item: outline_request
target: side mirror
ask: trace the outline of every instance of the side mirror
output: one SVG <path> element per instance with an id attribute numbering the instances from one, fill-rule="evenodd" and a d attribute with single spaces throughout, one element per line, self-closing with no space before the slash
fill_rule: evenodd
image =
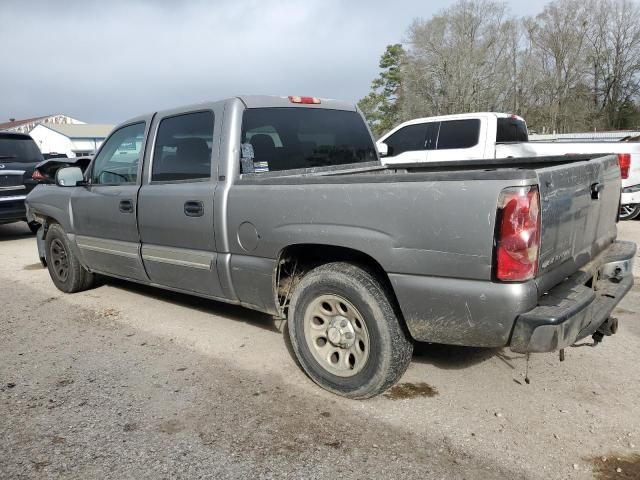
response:
<path id="1" fill-rule="evenodd" d="M 376 144 L 378 152 L 381 157 L 385 157 L 388 155 L 389 149 L 387 144 L 383 142 L 377 142 Z"/>
<path id="2" fill-rule="evenodd" d="M 78 167 L 67 167 L 59 169 L 56 173 L 56 185 L 62 187 L 74 187 L 79 184 L 85 184 L 84 177 L 82 170 Z"/>

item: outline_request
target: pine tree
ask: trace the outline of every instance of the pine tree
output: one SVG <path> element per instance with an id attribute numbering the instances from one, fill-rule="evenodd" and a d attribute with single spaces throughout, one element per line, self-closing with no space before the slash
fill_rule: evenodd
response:
<path id="1" fill-rule="evenodd" d="M 359 107 L 365 116 L 375 136 L 378 137 L 392 128 L 401 121 L 400 111 L 401 107 L 402 85 L 402 67 L 405 60 L 405 51 L 401 44 L 388 45 L 380 60 L 379 66 L 382 70 L 377 78 L 372 81 L 370 93 L 358 102 Z"/>

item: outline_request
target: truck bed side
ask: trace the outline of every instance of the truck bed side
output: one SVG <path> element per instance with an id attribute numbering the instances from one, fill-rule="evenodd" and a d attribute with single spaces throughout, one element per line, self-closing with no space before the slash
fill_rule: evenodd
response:
<path id="1" fill-rule="evenodd" d="M 513 322 L 518 314 L 535 307 L 543 288 L 562 279 L 549 274 L 540 285 L 533 281 L 513 284 L 492 282 L 492 262 L 497 198 L 502 189 L 515 186 L 534 185 L 541 181 L 552 181 L 552 185 L 540 187 L 543 206 L 543 226 L 542 243 L 545 260 L 557 256 L 561 238 L 569 232 L 571 241 L 579 242 L 571 250 L 571 262 L 566 257 L 543 267 L 545 273 L 554 272 L 562 262 L 569 271 L 597 253 L 615 238 L 615 211 L 617 199 L 610 193 L 620 186 L 615 171 L 615 159 L 585 157 L 580 161 L 564 159 L 532 159 L 529 168 L 473 169 L 473 162 L 463 171 L 431 165 L 422 171 L 389 171 L 343 175 L 243 176 L 229 191 L 227 217 L 230 235 L 230 273 L 236 293 L 243 303 L 267 307 L 274 302 L 274 273 L 283 250 L 294 245 L 320 246 L 329 245 L 362 252 L 387 272 L 410 330 L 416 339 L 435 342 L 498 346 L 507 344 Z M 596 209 L 591 209 L 590 174 L 581 179 L 574 174 L 586 164 L 607 188 L 606 201 Z M 582 227 L 591 229 L 589 235 L 583 235 Z"/>

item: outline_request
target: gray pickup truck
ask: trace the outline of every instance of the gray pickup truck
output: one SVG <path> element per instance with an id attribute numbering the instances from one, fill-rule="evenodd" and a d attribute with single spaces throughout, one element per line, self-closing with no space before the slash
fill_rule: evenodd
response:
<path id="1" fill-rule="evenodd" d="M 28 216 L 44 225 L 38 232 L 39 253 L 58 289 L 71 293 L 92 287 L 95 273 L 241 305 L 287 319 L 289 336 L 297 359 L 310 378 L 326 389 L 351 398 L 366 398 L 384 391 L 398 380 L 411 360 L 414 341 L 488 347 L 508 347 L 517 352 L 544 352 L 562 349 L 591 334 L 598 339 L 617 330 L 611 311 L 631 288 L 635 244 L 616 241 L 616 219 L 620 195 L 620 172 L 614 156 L 551 157 L 382 166 L 364 119 L 354 106 L 336 101 L 304 97 L 248 96 L 153 113 L 130 120 L 115 128 L 84 173 L 78 166 L 59 170 L 55 185 L 39 185 L 27 198 Z"/>

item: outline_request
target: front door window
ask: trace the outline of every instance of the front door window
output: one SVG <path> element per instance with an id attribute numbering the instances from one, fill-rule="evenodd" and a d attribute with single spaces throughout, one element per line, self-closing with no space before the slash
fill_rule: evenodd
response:
<path id="1" fill-rule="evenodd" d="M 110 185 L 133 184 L 137 183 L 138 167 L 143 146 L 145 123 L 139 123 L 126 126 L 114 132 L 107 140 L 94 161 L 91 180 L 93 185 Z"/>

